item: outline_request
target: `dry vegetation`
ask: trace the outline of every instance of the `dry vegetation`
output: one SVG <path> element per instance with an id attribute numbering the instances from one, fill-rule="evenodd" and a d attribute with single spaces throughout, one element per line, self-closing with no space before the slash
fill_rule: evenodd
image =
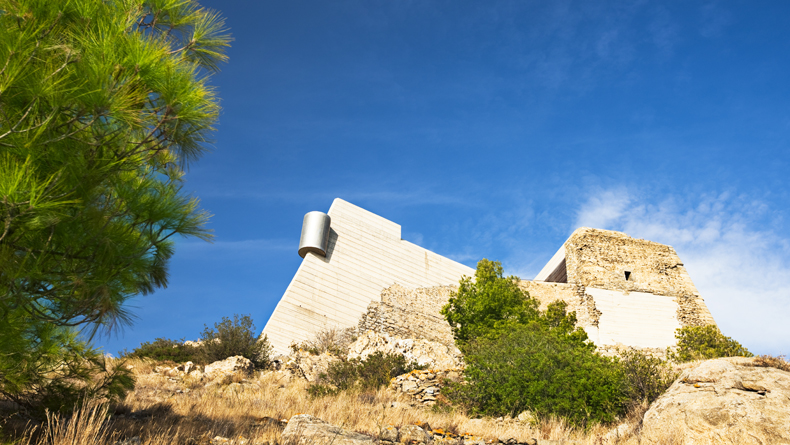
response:
<path id="1" fill-rule="evenodd" d="M 3 423 L 5 432 L 17 431 L 17 438 L 26 432 L 19 445 L 69 445 L 84 444 L 111 445 L 120 440 L 140 436 L 142 445 L 187 444 L 209 444 L 214 437 L 220 436 L 233 439 L 246 438 L 248 443 L 279 443 L 280 429 L 272 426 L 273 419 L 287 419 L 296 414 L 307 413 L 348 429 L 376 437 L 381 429 L 389 425 L 399 426 L 426 421 L 433 428 L 456 434 L 468 433 L 486 439 L 511 437 L 523 442 L 530 438 L 573 440 L 580 444 L 639 443 L 638 435 L 613 440 L 611 427 L 597 426 L 586 431 L 572 428 L 559 420 L 544 421 L 536 425 L 527 425 L 493 419 L 471 420 L 461 412 L 437 412 L 427 409 L 411 407 L 384 389 L 366 393 L 345 392 L 333 397 L 311 398 L 306 391 L 306 382 L 299 380 L 288 382 L 279 373 L 267 372 L 243 379 L 239 377 L 206 387 L 190 378 L 173 378 L 154 373 L 151 361 L 135 360 L 133 364 L 137 379 L 136 391 L 129 394 L 124 402 L 111 409 L 95 402 L 90 402 L 69 419 L 51 415 L 48 421 L 35 425 L 6 417 Z M 630 430 L 639 423 L 640 411 L 624 421 Z M 681 443 L 668 436 L 662 443 L 670 444 Z"/>

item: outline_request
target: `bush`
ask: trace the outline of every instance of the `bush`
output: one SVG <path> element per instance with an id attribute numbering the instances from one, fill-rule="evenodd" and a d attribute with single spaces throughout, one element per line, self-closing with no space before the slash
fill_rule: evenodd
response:
<path id="1" fill-rule="evenodd" d="M 205 365 L 205 355 L 202 350 L 202 346 L 196 346 L 184 345 L 184 341 L 183 337 L 180 341 L 164 338 L 158 338 L 153 342 L 145 342 L 131 352 L 124 351 L 121 355 L 130 358 L 149 358 L 159 361 L 170 361 L 180 363 L 190 361 L 197 364 Z"/>
<path id="2" fill-rule="evenodd" d="M 464 384 L 451 385 L 446 394 L 451 402 L 460 404 L 472 413 L 493 416 L 515 415 L 528 409 L 539 417 L 560 416 L 577 426 L 594 422 L 610 422 L 623 412 L 628 401 L 624 374 L 616 359 L 599 356 L 583 330 L 576 327 L 575 313 L 566 313 L 566 303 L 559 301 L 550 304 L 545 312 L 539 311 L 539 304 L 518 286 L 518 277 L 504 277 L 501 263 L 483 259 L 478 263 L 474 282 L 468 276 L 462 279 L 458 289 L 441 312 L 450 324 L 457 344 L 464 354 L 467 365 Z"/>
<path id="3" fill-rule="evenodd" d="M 126 392 L 134 388 L 134 380 L 131 374 L 120 361 L 107 360 L 100 352 L 78 338 L 77 332 L 70 328 L 60 327 L 48 322 L 31 320 L 22 309 L 7 311 L 0 319 L 0 331 L 8 335 L 6 339 L 15 339 L 15 342 L 0 342 L 0 394 L 24 407 L 31 414 L 43 417 L 46 411 L 66 413 L 86 400 L 96 398 L 113 402 L 124 399 Z"/>
<path id="4" fill-rule="evenodd" d="M 422 367 L 413 362 L 409 364 L 401 354 L 385 354 L 380 351 L 368 356 L 366 360 L 354 359 L 346 360 L 342 359 L 331 363 L 326 373 L 320 373 L 319 382 L 308 387 L 308 393 L 315 397 L 335 394 L 339 392 L 352 389 L 369 390 L 374 390 L 387 385 L 392 378 Z"/>
<path id="5" fill-rule="evenodd" d="M 451 297 L 441 311 L 450 325 L 457 344 L 463 350 L 462 346 L 469 341 L 478 337 L 498 324 L 509 322 L 526 323 L 539 318 L 538 303 L 529 297 L 528 293 L 518 287 L 519 278 L 512 276 L 504 278 L 502 265 L 498 262 L 483 259 L 478 263 L 474 281 L 469 277 L 463 277 L 459 284 L 459 289 Z"/>
<path id="6" fill-rule="evenodd" d="M 765 355 L 760 355 L 754 359 L 752 365 L 756 367 L 769 367 L 778 369 L 790 372 L 790 362 L 787 361 L 784 355 L 777 356 Z"/>
<path id="7" fill-rule="evenodd" d="M 739 356 L 750 357 L 754 355 L 739 343 L 731 338 L 723 335 L 717 326 L 713 325 L 689 326 L 677 329 L 675 336 L 677 340 L 677 346 L 674 351 L 670 347 L 666 353 L 670 359 L 678 363 L 722 357 L 728 357 Z"/>
<path id="8" fill-rule="evenodd" d="M 445 393 L 450 401 L 464 406 L 472 415 L 515 416 L 526 409 L 540 418 L 559 416 L 576 425 L 585 425 L 591 422 L 610 422 L 624 412 L 626 397 L 622 390 L 625 382 L 616 360 L 595 354 L 593 345 L 552 332 L 540 323 L 515 325 L 495 336 L 487 336 L 467 344 L 465 359 L 467 364 L 464 383 L 451 385 Z"/>
<path id="9" fill-rule="evenodd" d="M 671 368 L 667 362 L 663 360 L 636 350 L 626 350 L 620 354 L 619 364 L 623 374 L 625 395 L 629 401 L 629 409 L 638 406 L 647 406 L 665 392 L 678 376 Z"/>
<path id="10" fill-rule="evenodd" d="M 183 337 L 180 341 L 163 338 L 158 338 L 153 342 L 145 342 L 131 352 L 124 351 L 121 355 L 125 357 L 148 358 L 160 361 L 170 361 L 178 363 L 189 361 L 197 364 L 204 365 L 230 357 L 239 355 L 249 359 L 257 369 L 265 369 L 270 365 L 271 361 L 272 348 L 266 336 L 258 339 L 252 319 L 248 315 L 240 316 L 234 313 L 233 320 L 223 317 L 221 322 L 214 324 L 214 328 L 205 327 L 201 335 L 200 346 L 185 345 Z"/>
<path id="11" fill-rule="evenodd" d="M 206 363 L 223 360 L 229 357 L 240 355 L 250 360 L 257 369 L 267 369 L 271 363 L 272 348 L 266 336 L 259 338 L 251 317 L 247 315 L 240 316 L 235 314 L 233 320 L 223 317 L 221 322 L 214 324 L 214 328 L 205 327 L 201 336 L 203 357 Z"/>
<path id="12" fill-rule="evenodd" d="M 356 339 L 356 328 L 350 328 L 342 329 L 335 327 L 322 329 L 318 331 L 311 340 L 307 340 L 300 343 L 293 343 L 288 347 L 294 352 L 303 350 L 316 355 L 327 353 L 337 356 L 344 357 L 347 353 L 348 348 Z"/>

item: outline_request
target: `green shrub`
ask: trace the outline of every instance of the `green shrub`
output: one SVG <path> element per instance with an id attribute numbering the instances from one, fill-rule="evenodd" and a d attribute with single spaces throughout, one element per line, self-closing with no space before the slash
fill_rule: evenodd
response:
<path id="1" fill-rule="evenodd" d="M 271 361 L 272 348 L 266 336 L 258 338 L 251 318 L 247 315 L 241 316 L 235 314 L 232 320 L 224 316 L 221 322 L 214 324 L 214 328 L 205 327 L 201 335 L 200 346 L 184 345 L 184 338 L 179 341 L 165 338 L 158 338 L 153 342 L 145 342 L 131 352 L 121 352 L 122 357 L 149 358 L 160 361 L 169 361 L 180 363 L 191 361 L 197 364 L 204 365 L 230 357 L 240 355 L 248 359 L 259 369 L 265 369 L 270 365 Z"/>
<path id="2" fill-rule="evenodd" d="M 529 297 L 528 293 L 518 287 L 519 278 L 512 276 L 504 278 L 502 265 L 498 262 L 483 259 L 478 262 L 474 280 L 465 276 L 460 281 L 458 291 L 453 294 L 441 311 L 451 327 L 455 340 L 459 347 L 483 334 L 498 324 L 509 322 L 526 323 L 539 318 L 538 303 Z"/>
<path id="3" fill-rule="evenodd" d="M 121 355 L 130 358 L 150 358 L 159 361 L 170 361 L 180 363 L 190 361 L 197 364 L 204 365 L 206 357 L 202 350 L 202 346 L 196 346 L 184 345 L 184 341 L 183 337 L 180 341 L 164 338 L 158 338 L 151 342 L 145 342 L 131 352 L 122 351 Z"/>
<path id="4" fill-rule="evenodd" d="M 629 401 L 629 407 L 642 406 L 647 406 L 655 400 L 669 388 L 679 374 L 675 373 L 666 361 L 636 350 L 627 350 L 620 353 L 619 365 L 622 371 L 624 379 L 624 392 Z"/>
<path id="5" fill-rule="evenodd" d="M 0 395 L 26 408 L 29 413 L 43 418 L 46 411 L 67 413 L 87 399 L 97 398 L 113 401 L 123 400 L 125 393 L 134 388 L 134 379 L 130 371 L 125 368 L 122 361 L 107 360 L 101 352 L 80 339 L 75 329 L 57 326 L 48 322 L 31 319 L 22 308 L 8 311 L 0 319 L 0 331 L 7 335 L 7 342 L 0 342 Z"/>
<path id="6" fill-rule="evenodd" d="M 626 398 L 623 392 L 624 380 L 616 360 L 595 354 L 593 345 L 550 330 L 543 324 L 535 322 L 527 324 L 515 324 L 495 335 L 488 335 L 466 345 L 466 358 L 465 383 L 450 385 L 445 394 L 451 402 L 464 406 L 471 414 L 494 416 L 515 416 L 526 409 L 540 418 L 559 416 L 576 425 L 585 425 L 592 422 L 610 422 L 624 412 Z"/>
<path id="7" fill-rule="evenodd" d="M 335 394 L 339 392 L 352 389 L 369 390 L 374 390 L 388 384 L 393 377 L 404 374 L 416 369 L 422 369 L 422 367 L 413 362 L 409 364 L 401 354 L 385 354 L 380 351 L 368 356 L 366 360 L 354 359 L 346 360 L 342 359 L 331 363 L 326 373 L 320 373 L 318 382 L 308 387 L 308 393 L 315 397 Z"/>
<path id="8" fill-rule="evenodd" d="M 266 336 L 259 338 L 251 317 L 247 315 L 240 316 L 235 314 L 233 320 L 223 317 L 221 322 L 214 324 L 214 328 L 205 327 L 201 335 L 203 360 L 207 363 L 225 359 L 232 356 L 240 355 L 250 360 L 257 369 L 266 369 L 271 363 L 272 348 Z"/>
<path id="9" fill-rule="evenodd" d="M 749 357 L 754 355 L 732 338 L 724 336 L 716 325 L 707 325 L 703 326 L 687 326 L 676 330 L 677 348 L 673 351 L 670 347 L 666 353 L 670 359 L 679 363 L 695 360 L 712 359 L 712 358 L 740 356 Z"/>
<path id="10" fill-rule="evenodd" d="M 450 324 L 457 344 L 464 354 L 467 365 L 464 383 L 452 385 L 445 393 L 451 402 L 462 405 L 471 413 L 494 416 L 515 415 L 528 409 L 539 417 L 559 416 L 576 425 L 585 425 L 592 422 L 610 422 L 623 412 L 628 401 L 624 374 L 616 359 L 599 356 L 583 330 L 576 327 L 575 313 L 566 313 L 566 303 L 559 301 L 550 304 L 545 312 L 539 311 L 539 304 L 518 286 L 518 277 L 504 277 L 501 263 L 483 259 L 478 263 L 474 281 L 467 276 L 462 279 L 458 289 L 441 312 Z"/>

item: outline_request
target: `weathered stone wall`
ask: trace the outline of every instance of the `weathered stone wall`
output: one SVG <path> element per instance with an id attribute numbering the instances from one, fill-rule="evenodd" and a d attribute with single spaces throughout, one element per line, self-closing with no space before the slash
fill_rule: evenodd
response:
<path id="1" fill-rule="evenodd" d="M 383 290 L 381 294 L 381 302 L 393 306 L 401 308 L 407 308 L 411 311 L 417 312 L 435 317 L 439 315 L 441 310 L 447 303 L 452 294 L 458 289 L 457 285 L 415 288 L 407 288 L 396 284 Z"/>
<path id="2" fill-rule="evenodd" d="M 549 303 L 559 300 L 564 301 L 567 305 L 567 312 L 576 312 L 577 322 L 577 326 L 585 328 L 589 326 L 597 327 L 601 313 L 595 306 L 595 302 L 591 296 L 586 294 L 584 286 L 572 283 L 556 283 L 524 280 L 519 283 L 519 287 L 529 293 L 530 297 L 540 301 L 540 310 L 545 310 Z"/>
<path id="3" fill-rule="evenodd" d="M 647 240 L 631 238 L 624 233 L 597 229 L 583 228 L 574 232 L 566 243 L 566 265 L 568 282 L 580 284 L 584 286 L 610 290 L 647 292 L 659 295 L 675 296 L 680 295 L 699 295 L 698 291 L 685 272 L 684 265 L 672 247 Z M 628 279 L 624 276 L 630 271 Z"/>
<path id="4" fill-rule="evenodd" d="M 573 233 L 565 244 L 563 264 L 567 273 L 567 282 L 534 281 L 520 281 L 519 286 L 540 303 L 540 309 L 545 310 L 549 303 L 559 300 L 566 302 L 568 311 L 576 312 L 577 326 L 585 330 L 590 338 L 602 352 L 611 352 L 623 347 L 637 348 L 655 354 L 675 344 L 675 330 L 683 326 L 707 324 L 714 324 L 713 319 L 675 251 L 669 246 L 630 237 L 622 233 L 595 229 L 581 228 Z M 410 289 L 396 284 L 381 292 L 381 302 L 371 302 L 358 324 L 359 333 L 370 331 L 402 338 L 422 339 L 450 346 L 454 345 L 451 328 L 439 313 L 457 287 L 444 286 Z"/>
<path id="5" fill-rule="evenodd" d="M 445 304 L 452 289 L 446 286 L 433 288 L 423 288 L 408 290 L 399 286 L 395 289 L 389 288 L 382 293 L 382 302 L 371 302 L 359 321 L 357 330 L 361 333 L 373 331 L 403 338 L 424 339 L 453 347 L 454 342 L 449 324 L 439 313 L 439 308 Z M 432 299 L 436 301 L 426 301 L 425 305 L 418 304 L 420 301 Z"/>
<path id="6" fill-rule="evenodd" d="M 565 244 L 566 253 L 565 260 L 568 283 L 578 284 L 590 288 L 621 291 L 626 295 L 630 292 L 642 292 L 676 298 L 678 306 L 677 317 L 682 326 L 709 324 L 716 324 L 679 257 L 672 247 L 647 240 L 632 238 L 621 232 L 587 228 L 580 228 L 575 231 Z"/>

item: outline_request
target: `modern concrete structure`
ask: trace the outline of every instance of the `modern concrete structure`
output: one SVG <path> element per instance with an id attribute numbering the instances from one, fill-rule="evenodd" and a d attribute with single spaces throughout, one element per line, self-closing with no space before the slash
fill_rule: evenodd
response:
<path id="1" fill-rule="evenodd" d="M 334 200 L 327 214 L 312 211 L 305 216 L 299 252 L 304 259 L 291 282 L 263 330 L 278 353 L 285 353 L 290 344 L 310 338 L 323 327 L 355 327 L 371 302 L 381 301 L 381 291 L 395 284 L 408 288 L 427 287 L 456 284 L 463 275 L 474 276 L 474 269 L 444 257 L 401 239 L 401 227 L 397 224 L 338 198 Z"/>
<path id="2" fill-rule="evenodd" d="M 474 276 L 474 269 L 441 256 L 401 239 L 400 225 L 337 198 L 327 213 L 311 212 L 305 216 L 299 250 L 304 260 L 264 329 L 276 351 L 285 352 L 291 343 L 307 340 L 324 327 L 354 327 L 452 344 L 451 328 L 439 313 L 463 275 Z M 563 244 L 534 280 L 522 280 L 519 285 L 545 308 L 549 303 L 559 300 L 566 301 L 568 311 L 576 312 L 577 324 L 601 350 L 614 352 L 622 346 L 651 350 L 659 354 L 675 344 L 675 330 L 682 326 L 716 324 L 673 247 L 650 241 L 632 238 L 622 232 L 579 227 Z"/>

